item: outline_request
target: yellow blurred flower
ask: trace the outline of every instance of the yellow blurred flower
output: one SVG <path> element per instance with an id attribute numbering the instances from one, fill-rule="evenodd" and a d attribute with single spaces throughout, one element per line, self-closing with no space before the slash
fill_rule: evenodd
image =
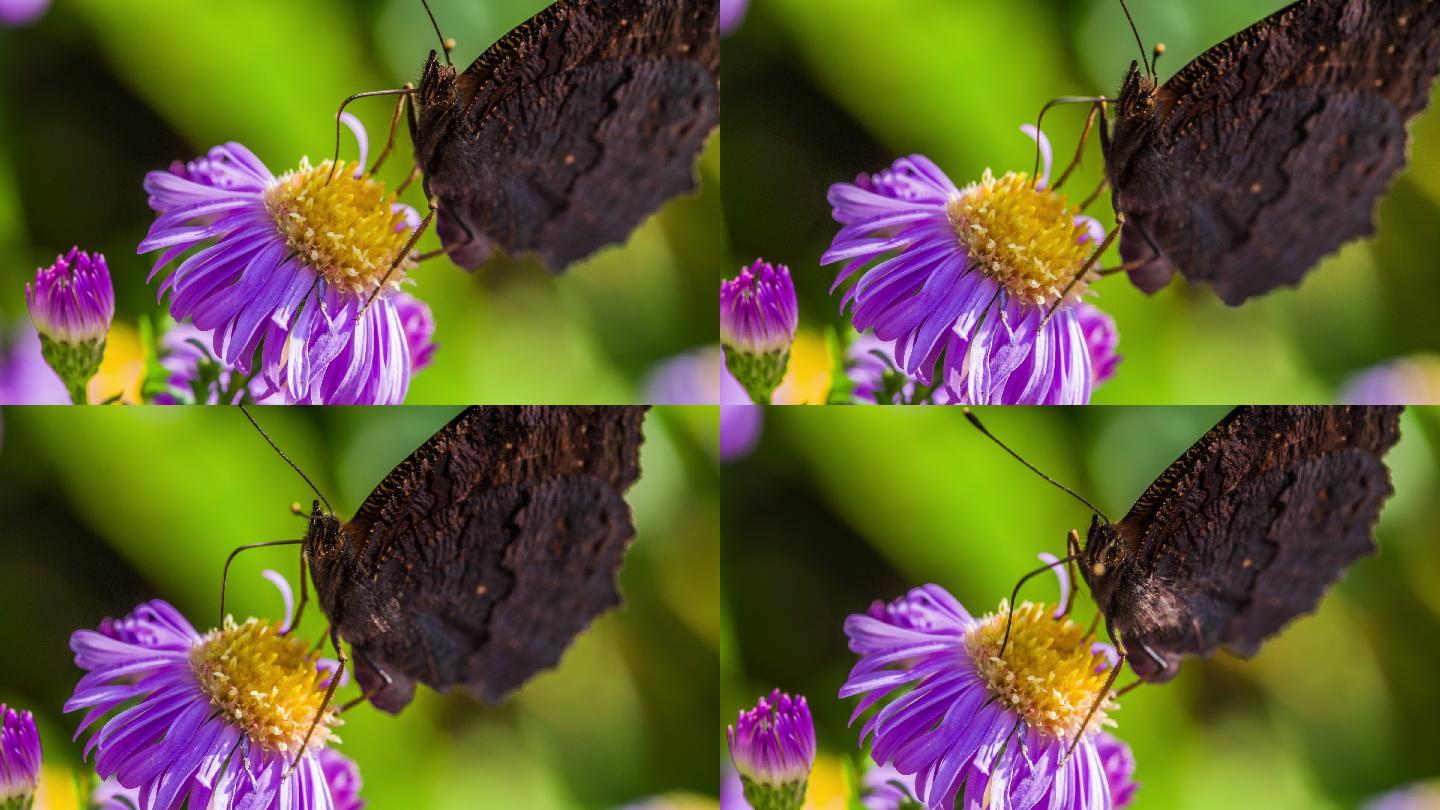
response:
<path id="1" fill-rule="evenodd" d="M 136 330 L 130 325 L 118 321 L 113 323 L 107 337 L 103 359 L 97 374 L 88 382 L 87 397 L 90 404 L 100 404 L 113 398 L 117 393 L 121 394 L 120 401 L 126 404 L 141 404 L 141 393 L 145 372 L 144 350 Z"/>
<path id="2" fill-rule="evenodd" d="M 847 782 L 843 765 L 838 757 L 821 753 L 817 757 L 811 772 L 803 810 L 846 810 L 848 805 Z"/>
<path id="3" fill-rule="evenodd" d="M 832 385 L 831 376 L 833 361 L 828 343 L 822 334 L 813 330 L 802 329 L 798 333 L 792 347 L 788 371 L 772 400 L 775 404 L 794 405 L 825 405 Z"/>
<path id="4" fill-rule="evenodd" d="M 40 783 L 32 810 L 79 810 L 83 806 L 80 800 L 79 791 L 75 774 L 65 768 L 46 765 L 42 766 Z"/>

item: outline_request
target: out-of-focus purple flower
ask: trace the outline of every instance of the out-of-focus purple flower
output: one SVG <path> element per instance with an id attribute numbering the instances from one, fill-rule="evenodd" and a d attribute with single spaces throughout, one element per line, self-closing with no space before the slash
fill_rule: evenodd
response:
<path id="1" fill-rule="evenodd" d="M 1136 768 L 1136 763 L 1133 753 L 1127 744 L 1108 732 L 1102 731 L 1096 735 L 1096 745 L 1109 786 L 1114 809 L 1128 806 L 1133 800 L 1138 784 L 1133 779 Z"/>
<path id="2" fill-rule="evenodd" d="M 804 802 L 806 788 L 816 753 L 816 738 L 811 714 L 804 696 L 791 696 L 776 689 L 768 698 L 762 697 L 753 709 L 740 712 L 736 723 L 726 729 L 732 761 L 744 784 L 746 799 L 752 806 L 769 810 L 798 810 Z"/>
<path id="3" fill-rule="evenodd" d="M 896 367 L 925 385 L 940 384 L 958 404 L 1085 404 L 1094 388 L 1090 354 L 1075 306 L 1087 288 L 1085 279 L 1070 286 L 1102 237 L 1104 228 L 1047 187 L 1050 165 L 1048 140 L 1032 128 L 1025 129 L 1043 145 L 1044 173 L 1038 181 L 1018 172 L 997 179 L 987 171 L 979 182 L 960 189 L 929 159 L 918 155 L 896 161 L 888 171 L 830 187 L 833 218 L 842 226 L 821 263 L 844 263 L 831 291 L 855 279 L 841 298 L 857 331 L 872 330 L 881 341 L 893 342 Z"/>
<path id="4" fill-rule="evenodd" d="M 752 810 L 744 795 L 744 786 L 739 775 L 735 770 L 732 763 L 727 761 L 722 767 L 719 801 L 719 810 Z"/>
<path id="5" fill-rule="evenodd" d="M 720 334 L 727 366 L 757 404 L 768 404 L 775 390 L 783 380 L 789 363 L 790 350 L 798 328 L 798 303 L 788 268 L 782 265 L 773 265 L 761 259 L 742 271 L 736 278 L 722 282 L 720 290 Z"/>
<path id="6" fill-rule="evenodd" d="M 170 604 L 156 599 L 123 619 L 103 623 L 98 631 L 79 630 L 70 638 L 77 666 L 85 672 L 64 710 L 87 711 L 77 734 L 104 720 L 85 746 L 86 757 L 95 754 L 97 774 L 139 791 L 142 806 L 170 810 L 184 806 L 254 807 L 258 810 L 330 810 L 336 806 L 318 753 L 334 738 L 335 708 L 320 713 L 328 677 L 304 640 L 280 633 L 280 625 L 255 618 L 238 625 L 228 618 L 222 628 L 202 635 Z M 304 751 L 294 772 L 286 774 L 297 753 Z M 321 719 L 312 737 L 306 736 L 316 715 Z"/>
<path id="7" fill-rule="evenodd" d="M 895 350 L 894 343 L 880 340 L 871 333 L 865 333 L 856 338 L 847 349 L 847 374 L 853 386 L 852 399 L 857 404 L 882 404 L 878 401 L 883 395 L 887 401 L 883 404 L 896 405 L 945 404 L 948 399 L 943 389 L 916 396 L 921 387 L 917 381 L 895 367 L 891 359 Z"/>
<path id="8" fill-rule="evenodd" d="M 321 751 L 319 756 L 322 772 L 329 787 L 334 804 L 335 810 L 363 810 L 367 803 L 359 796 L 363 783 L 358 766 L 351 760 L 334 749 L 326 748 Z"/>
<path id="9" fill-rule="evenodd" d="M 265 384 L 259 379 L 232 386 L 232 382 L 241 382 L 233 370 L 216 358 L 209 347 L 213 345 L 213 336 L 187 323 L 180 323 L 169 329 L 161 339 L 159 363 L 169 372 L 166 391 L 155 395 L 152 400 L 155 405 L 207 404 L 238 404 L 248 399 L 258 401 L 264 397 Z"/>
<path id="10" fill-rule="evenodd" d="M 33 716 L 29 711 L 17 711 L 0 702 L 0 806 L 27 808 L 39 784 L 42 755 L 40 740 Z"/>
<path id="11" fill-rule="evenodd" d="M 9 27 L 18 27 L 27 25 L 39 19 L 48 9 L 50 5 L 50 0 L 0 0 L 0 26 Z"/>
<path id="12" fill-rule="evenodd" d="M 1393 791 L 1371 799 L 1363 805 L 1362 810 L 1440 810 L 1440 781 L 1425 783 L 1419 783 L 1405 786 Z"/>
<path id="13" fill-rule="evenodd" d="M 1355 405 L 1427 405 L 1440 404 L 1440 356 L 1428 355 L 1414 355 L 1393 360 L 1357 373 L 1344 383 L 1339 398 L 1340 403 Z"/>
<path id="14" fill-rule="evenodd" d="M 64 383 L 43 358 L 41 341 L 32 324 L 27 320 L 10 331 L 10 341 L 0 346 L 0 405 L 56 405 L 67 404 L 71 401 Z"/>
<path id="15" fill-rule="evenodd" d="M 839 696 L 862 696 L 851 721 L 880 705 L 861 730 L 861 745 L 873 735 L 872 758 L 876 764 L 892 764 L 900 774 L 914 777 L 914 795 L 930 810 L 955 807 L 1046 807 L 1067 810 L 1105 810 L 1115 805 L 1096 739 L 1117 704 L 1109 698 L 1087 723 L 1085 719 L 1106 678 L 1101 658 L 1089 650 L 1094 639 L 1067 618 L 1056 618 L 1046 606 L 1027 603 L 1017 606 L 1004 656 L 999 651 L 1008 613 L 1007 609 L 976 619 L 946 590 L 930 584 L 888 604 L 876 601 L 867 613 L 850 616 L 843 625 L 852 651 L 860 657 Z"/>
<path id="16" fill-rule="evenodd" d="M 889 764 L 873 766 L 865 775 L 862 781 L 862 803 L 867 810 L 904 810 L 907 806 L 919 807 L 919 801 L 914 795 L 914 778 L 901 773 Z"/>
<path id="17" fill-rule="evenodd" d="M 96 810 L 141 810 L 139 789 L 127 788 L 111 777 L 102 781 L 95 789 L 91 798 L 91 806 Z"/>
<path id="18" fill-rule="evenodd" d="M 720 363 L 720 459 L 725 462 L 734 462 L 751 454 L 759 442 L 763 428 L 764 408 L 752 403 L 749 396 L 741 385 L 724 365 Z"/>
<path id="19" fill-rule="evenodd" d="M 26 299 L 30 317 L 40 337 L 44 359 L 64 382 L 73 404 L 86 404 L 86 385 L 99 369 L 115 308 L 113 287 L 104 257 L 97 253 L 92 256 L 73 247 L 67 254 L 58 257 L 52 266 L 39 269 L 34 282 L 26 284 Z"/>
<path id="20" fill-rule="evenodd" d="M 732 461 L 748 455 L 758 443 L 763 421 L 763 409 L 751 404 L 749 396 L 724 366 L 720 348 L 711 346 L 700 349 L 665 360 L 651 372 L 645 386 L 646 401 L 656 405 L 720 405 L 720 458 L 724 461 Z"/>
<path id="21" fill-rule="evenodd" d="M 1120 336 L 1114 318 L 1089 302 L 1081 302 L 1074 309 L 1090 353 L 1094 386 L 1098 387 L 1112 378 L 1123 357 L 1117 353 Z"/>
<path id="22" fill-rule="evenodd" d="M 716 405 L 721 403 L 720 370 L 722 366 L 721 351 L 711 345 L 664 360 L 651 371 L 645 385 L 646 402 L 657 405 Z"/>
<path id="23" fill-rule="evenodd" d="M 359 162 L 333 168 L 329 161 L 313 167 L 303 159 L 298 169 L 277 177 L 243 145 L 231 143 L 212 149 L 205 158 L 147 174 L 145 188 L 157 217 L 139 252 L 162 252 L 150 277 L 173 265 L 159 287 L 162 295 L 169 293 L 169 314 L 212 335 L 214 355 L 244 376 L 264 379 L 269 387 L 281 389 L 289 401 L 313 404 L 399 404 L 405 399 L 413 366 L 409 336 L 396 299 L 414 258 L 402 254 L 417 221 L 414 211 L 387 194 L 383 184 L 364 174 L 366 138 L 359 121 L 343 116 L 362 144 Z M 385 277 L 398 257 L 401 263 L 392 275 Z"/>
<path id="24" fill-rule="evenodd" d="M 719 29 L 722 36 L 728 35 L 734 32 L 743 21 L 748 9 L 749 0 L 719 0 L 720 4 L 719 19 Z"/>

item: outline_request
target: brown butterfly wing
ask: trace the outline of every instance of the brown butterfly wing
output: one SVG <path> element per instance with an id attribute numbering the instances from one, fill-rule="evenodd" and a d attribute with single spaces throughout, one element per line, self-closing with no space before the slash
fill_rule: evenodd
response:
<path id="1" fill-rule="evenodd" d="M 1262 641 L 1299 615 L 1313 610 L 1323 595 L 1351 563 L 1375 550 L 1372 532 L 1381 507 L 1393 490 L 1382 457 L 1397 442 L 1399 408 L 1329 407 L 1248 407 L 1235 410 L 1165 471 L 1114 529 L 1131 550 L 1115 575 L 1119 581 L 1103 609 L 1133 648 L 1130 662 L 1147 681 L 1170 678 L 1184 655 L 1208 655 L 1221 646 L 1243 655 L 1254 654 Z M 1138 649 L 1142 644 L 1167 661 L 1165 670 Z"/>
<path id="2" fill-rule="evenodd" d="M 1231 306 L 1299 280 L 1321 259 L 1350 240 L 1373 233 L 1376 205 L 1407 160 L 1407 123 L 1426 106 L 1440 63 L 1440 4 L 1434 0 L 1307 0 L 1293 5 L 1200 56 L 1157 91 L 1154 110 L 1127 124 L 1120 121 L 1106 156 L 1117 208 L 1127 216 L 1120 251 L 1126 262 L 1142 263 L 1131 279 L 1148 293 L 1163 287 L 1177 270 L 1192 282 L 1205 282 Z"/>
<path id="3" fill-rule="evenodd" d="M 438 230 L 447 248 L 466 243 L 464 221 L 479 238 L 451 256 L 472 270 L 486 259 L 493 243 L 513 255 L 529 253 L 557 273 L 606 245 L 620 242 L 669 198 L 695 190 L 694 163 L 719 118 L 718 4 L 710 0 L 560 0 L 501 40 L 455 80 L 454 115 L 430 126 L 443 127 L 443 134 L 419 133 L 417 155 L 426 176 L 427 188 L 439 198 Z"/>
<path id="4" fill-rule="evenodd" d="M 638 477 L 643 407 L 479 407 L 466 410 L 402 463 L 374 491 L 344 530 L 350 556 L 340 589 L 316 581 L 324 605 L 327 591 L 337 592 L 326 612 L 355 652 L 358 680 L 377 707 L 396 712 L 409 701 L 416 681 L 443 691 L 459 687 L 488 702 L 497 702 L 540 670 L 555 665 L 572 639 L 599 614 L 620 603 L 615 577 L 634 530 L 623 494 Z M 381 671 L 394 681 L 381 690 Z"/>

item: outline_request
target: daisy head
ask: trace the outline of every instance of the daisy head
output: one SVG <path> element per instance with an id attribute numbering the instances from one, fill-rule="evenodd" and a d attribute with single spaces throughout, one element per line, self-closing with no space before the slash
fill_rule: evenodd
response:
<path id="1" fill-rule="evenodd" d="M 238 623 L 227 617 L 222 627 L 201 634 L 172 605 L 156 599 L 118 620 L 105 620 L 97 630 L 78 630 L 70 639 L 77 666 L 85 672 L 64 710 L 86 712 L 76 736 L 97 725 L 85 747 L 85 756 L 94 755 L 97 774 L 137 793 L 142 807 L 160 809 L 213 806 L 323 810 L 346 806 L 334 797 L 323 754 L 340 722 L 334 707 L 325 704 L 330 673 L 305 641 L 285 632 L 290 618 L 280 624 L 257 618 Z"/>
<path id="2" fill-rule="evenodd" d="M 767 697 L 762 697 L 753 709 L 740 712 L 735 724 L 726 729 L 732 761 L 742 780 L 746 799 L 753 807 L 780 810 L 798 810 L 804 802 L 807 786 L 816 755 L 816 736 L 808 703 L 803 696 L 791 696 L 776 689 Z"/>
<path id="3" fill-rule="evenodd" d="M 998 612 L 975 618 L 949 592 L 930 584 L 890 603 L 876 602 L 867 613 L 849 616 L 844 627 L 852 650 L 859 658 L 839 696 L 861 698 L 851 722 L 878 706 L 861 729 L 861 745 L 870 739 L 872 760 L 914 780 L 913 794 L 926 808 L 979 807 L 987 798 L 992 807 L 1112 808 L 1115 804 L 1097 737 L 1118 705 L 1109 697 L 1091 714 L 1092 704 L 1104 689 L 1109 661 L 1102 646 L 1076 624 L 1049 607 L 1026 602 L 1016 607 L 1002 653 L 1009 611 L 1003 602 Z"/>
<path id="4" fill-rule="evenodd" d="M 842 298 L 857 331 L 872 330 L 879 340 L 893 343 L 896 366 L 923 384 L 943 387 L 951 399 L 963 404 L 1084 404 L 1093 388 L 1092 361 L 1075 307 L 1088 288 L 1081 272 L 1103 237 L 1103 228 L 1048 185 L 1051 149 L 1041 132 L 1025 128 L 1041 145 L 1044 167 L 1039 179 L 1014 171 L 998 178 L 987 171 L 980 180 L 961 189 L 929 159 L 918 155 L 898 160 L 887 171 L 832 186 L 828 197 L 841 228 L 821 263 L 844 263 L 832 289 L 837 290 L 851 281 Z"/>
<path id="5" fill-rule="evenodd" d="M 157 216 L 139 252 L 161 252 L 151 277 L 170 267 L 160 286 L 172 316 L 210 334 L 215 356 L 244 376 L 258 376 L 290 401 L 317 404 L 398 404 L 404 400 L 414 360 L 397 294 L 415 263 L 407 247 L 421 219 L 386 190 L 384 184 L 364 173 L 367 146 L 363 127 L 349 114 L 342 116 L 362 144 L 359 162 L 311 166 L 306 159 L 294 170 L 276 176 L 252 152 L 236 142 L 216 147 L 200 159 L 146 175 L 145 187 Z"/>
<path id="6" fill-rule="evenodd" d="M 39 737 L 33 716 L 29 711 L 16 710 L 0 703 L 0 808 L 28 808 L 39 785 L 42 755 Z"/>

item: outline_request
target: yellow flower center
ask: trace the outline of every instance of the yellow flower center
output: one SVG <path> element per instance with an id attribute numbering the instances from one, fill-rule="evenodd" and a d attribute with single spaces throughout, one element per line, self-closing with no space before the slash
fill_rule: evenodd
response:
<path id="1" fill-rule="evenodd" d="M 211 703 L 231 724 L 243 730 L 254 741 L 272 752 L 291 753 L 299 751 L 325 699 L 327 673 L 317 670 L 318 655 L 309 653 L 305 642 L 291 635 L 281 635 L 273 622 L 251 618 L 239 626 L 228 616 L 222 629 L 211 631 L 191 653 L 190 663 Z M 333 707 L 327 707 L 309 742 L 308 749 L 314 751 L 337 739 L 332 730 L 341 723 Z"/>
<path id="2" fill-rule="evenodd" d="M 988 169 L 980 181 L 968 187 L 947 204 L 947 214 L 958 238 L 981 268 L 1011 294 L 1036 305 L 1050 305 L 1056 302 L 1097 246 L 1081 240 L 1089 231 L 1075 221 L 1081 210 L 1071 206 L 1065 196 L 1048 189 L 1036 189 L 1028 174 L 1012 172 L 997 180 Z M 1067 298 L 1078 299 L 1087 287 L 1084 279 L 1072 288 Z"/>
<path id="3" fill-rule="evenodd" d="M 1074 739 L 1109 675 L 1099 668 L 1107 659 L 1090 651 L 1095 639 L 1069 619 L 1054 620 L 1052 607 L 1025 602 L 1016 609 L 1003 657 L 999 653 L 1009 611 L 1003 601 L 998 612 L 985 617 L 965 638 L 966 647 L 978 671 L 999 703 L 1017 713 L 1027 725 L 1053 737 Z M 1085 728 L 1093 732 L 1113 723 L 1107 716 L 1119 707 L 1109 695 Z"/>
<path id="4" fill-rule="evenodd" d="M 403 227 L 405 215 L 394 210 L 395 194 L 387 194 L 383 183 L 364 175 L 356 179 L 357 162 L 342 163 L 331 178 L 331 160 L 312 168 L 307 158 L 302 160 L 299 168 L 280 177 L 265 193 L 265 207 L 286 239 L 288 251 L 322 275 L 329 284 L 366 296 L 374 291 L 408 242 L 411 231 Z M 408 255 L 386 282 L 388 288 L 399 289 L 407 271 L 417 265 Z"/>

